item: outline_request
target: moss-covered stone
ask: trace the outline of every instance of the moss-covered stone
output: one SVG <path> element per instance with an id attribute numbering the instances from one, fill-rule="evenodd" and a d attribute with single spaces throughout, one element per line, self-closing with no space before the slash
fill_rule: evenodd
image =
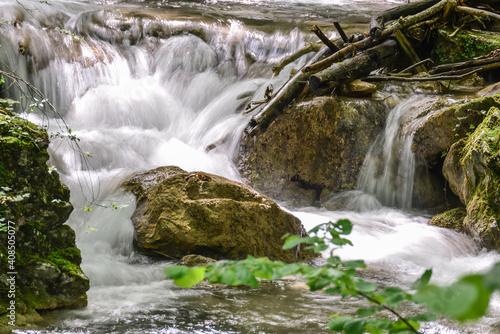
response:
<path id="1" fill-rule="evenodd" d="M 489 109 L 485 119 L 470 136 L 459 141 L 452 146 L 444 164 L 443 173 L 449 182 L 451 188 L 460 198 L 467 208 L 467 215 L 464 221 L 464 225 L 471 233 L 480 237 L 487 248 L 500 250 L 500 156 L 500 111 L 496 106 Z"/>
<path id="2" fill-rule="evenodd" d="M 445 155 L 453 144 L 463 138 L 467 137 L 476 129 L 486 116 L 486 112 L 492 107 L 500 107 L 500 95 L 494 96 L 487 96 L 469 101 L 456 104 L 447 108 L 441 109 L 437 108 L 436 111 L 429 115 L 416 130 L 413 139 L 412 146 L 412 150 L 415 154 L 417 159 L 424 161 L 429 168 L 441 167 Z"/>
<path id="3" fill-rule="evenodd" d="M 435 216 L 430 220 L 429 225 L 437 226 L 446 228 L 454 230 L 458 232 L 465 232 L 464 225 L 464 220 L 466 216 L 466 209 L 463 207 L 459 207 L 445 212 Z"/>
<path id="4" fill-rule="evenodd" d="M 132 218 L 136 232 L 135 241 L 138 248 L 146 254 L 179 258 L 189 254 L 197 254 L 217 259 L 243 259 L 250 255 L 288 262 L 311 259 L 316 255 L 310 250 L 283 250 L 281 237 L 286 234 L 305 234 L 305 230 L 298 219 L 279 208 L 277 204 L 243 184 L 226 179 L 222 177 L 201 172 L 189 173 L 173 166 L 163 167 L 135 176 L 125 184 L 137 196 L 137 206 Z"/>
<path id="5" fill-rule="evenodd" d="M 438 64 L 460 62 L 469 60 L 472 58 L 485 55 L 494 50 L 500 48 L 500 33 L 485 31 L 468 31 L 462 30 L 450 37 L 454 31 L 453 29 L 439 29 L 434 47 L 431 54 L 434 62 Z"/>
<path id="6" fill-rule="evenodd" d="M 288 109 L 273 122 L 264 133 L 252 138 L 243 138 L 242 151 L 239 157 L 242 174 L 252 187 L 276 200 L 285 201 L 290 205 L 300 206 L 315 205 L 319 200 L 332 192 L 351 190 L 356 187 L 359 172 L 365 156 L 377 135 L 383 130 L 388 109 L 384 102 L 370 99 L 359 99 L 319 97 Z"/>
<path id="7" fill-rule="evenodd" d="M 49 171 L 46 163 L 49 158 L 47 151 L 49 140 L 46 132 L 26 120 L 15 117 L 0 115 L 0 218 L 4 227 L 0 234 L 0 314 L 6 313 L 10 300 L 7 296 L 9 272 L 16 272 L 16 311 L 20 316 L 31 310 L 44 310 L 65 307 L 86 306 L 86 292 L 89 287 L 88 279 L 79 268 L 81 261 L 80 253 L 75 244 L 75 232 L 65 224 L 73 208 L 69 201 L 69 191 L 60 181 L 57 173 Z M 15 237 L 15 261 L 8 255 L 8 229 Z M 0 321 L 4 321 L 7 316 L 3 315 Z"/>

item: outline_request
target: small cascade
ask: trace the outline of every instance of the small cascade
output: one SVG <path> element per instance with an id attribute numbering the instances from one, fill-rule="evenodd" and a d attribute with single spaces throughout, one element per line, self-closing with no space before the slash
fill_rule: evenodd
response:
<path id="1" fill-rule="evenodd" d="M 51 134 L 50 161 L 71 191 L 71 201 L 75 208 L 68 223 L 77 233 L 77 244 L 82 252 L 82 268 L 91 280 L 88 307 L 84 309 L 56 311 L 48 315 L 49 327 L 29 333 L 238 333 L 252 332 L 273 333 L 310 333 L 329 332 L 325 323 L 330 315 L 342 310 L 355 313 L 357 306 L 351 300 L 326 297 L 299 289 L 286 289 L 279 283 L 264 285 L 262 290 L 206 288 L 180 289 L 164 278 L 162 270 L 171 263 L 150 259 L 134 252 L 132 216 L 135 209 L 135 197 L 121 190 L 122 181 L 133 174 L 160 166 L 175 165 L 189 171 L 200 170 L 237 180 L 241 178 L 233 161 L 241 133 L 252 115 L 245 113 L 245 107 L 251 100 L 261 100 L 268 85 L 279 87 L 288 79 L 291 67 L 299 68 L 308 59 L 301 59 L 285 68 L 279 76 L 272 77 L 272 67 L 281 59 L 295 52 L 314 38 L 296 28 L 298 19 L 308 22 L 332 22 L 321 17 L 331 12 L 336 21 L 346 17 L 356 23 L 368 20 L 372 13 L 404 1 L 400 0 L 382 1 L 307 0 L 149 1 L 122 0 L 110 1 L 91 0 L 28 2 L 32 15 L 19 15 L 23 10 L 14 0 L 0 0 L 0 60 L 44 93 L 64 117 L 82 150 L 76 152 L 54 116 L 32 113 L 24 116 L 36 123 L 47 126 Z M 363 177 L 346 212 L 326 211 L 316 208 L 302 208 L 294 212 L 308 229 L 327 220 L 350 219 L 355 225 L 351 238 L 355 246 L 343 249 L 341 255 L 347 259 L 365 258 L 370 266 L 363 272 L 374 281 L 399 285 L 412 282 L 427 268 L 434 267 L 438 283 L 446 284 L 465 272 L 483 270 L 499 259 L 497 254 L 478 251 L 468 237 L 427 225 L 428 219 L 381 206 L 411 208 L 415 174 L 415 164 L 410 145 L 416 117 L 427 98 L 418 96 L 403 102 L 391 112 L 385 131 L 377 140 L 365 160 Z M 92 199 L 100 205 L 88 204 Z"/>
<path id="2" fill-rule="evenodd" d="M 358 189 L 372 195 L 385 206 L 401 208 L 407 210 L 412 208 L 416 164 L 414 155 L 411 149 L 414 131 L 421 120 L 415 119 L 424 105 L 431 99 L 421 96 L 415 96 L 397 105 L 389 114 L 385 129 L 377 138 L 365 158 L 362 169 L 361 176 L 358 183 Z"/>

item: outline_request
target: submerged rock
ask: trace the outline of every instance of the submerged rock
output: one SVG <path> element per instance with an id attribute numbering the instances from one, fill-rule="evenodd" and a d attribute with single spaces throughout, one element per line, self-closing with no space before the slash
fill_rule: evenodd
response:
<path id="1" fill-rule="evenodd" d="M 452 146 L 444 162 L 443 173 L 449 182 L 451 189 L 459 196 L 462 203 L 466 206 L 467 214 L 464 220 L 464 227 L 474 235 L 478 235 L 487 248 L 500 250 L 500 138 L 500 111 L 496 106 L 489 109 L 485 119 L 469 137 L 461 139 Z"/>
<path id="2" fill-rule="evenodd" d="M 89 281 L 80 268 L 81 259 L 80 252 L 76 247 L 74 231 L 65 224 L 73 208 L 69 201 L 69 191 L 60 181 L 57 172 L 50 172 L 46 164 L 49 157 L 47 149 L 49 142 L 47 133 L 27 121 L 14 117 L 0 115 L 0 216 L 1 220 L 0 245 L 0 314 L 6 313 L 11 301 L 8 297 L 10 272 L 18 272 L 15 276 L 16 296 L 16 310 L 19 320 L 16 324 L 21 325 L 33 310 L 45 310 L 59 308 L 76 308 L 86 306 L 87 300 L 86 292 L 89 288 Z M 15 259 L 9 254 L 8 250 L 15 250 Z M 5 323 L 9 320 L 4 314 L 0 320 Z"/>
<path id="3" fill-rule="evenodd" d="M 169 166 L 155 169 L 135 176 L 125 183 L 126 188 L 132 191 L 137 196 L 137 207 L 132 217 L 136 232 L 135 243 L 139 250 L 150 255 L 164 255 L 170 258 L 180 258 L 189 254 L 196 254 L 217 259 L 243 259 L 250 255 L 288 262 L 313 259 L 316 255 L 310 250 L 283 250 L 281 237 L 287 233 L 292 234 L 304 235 L 305 231 L 299 219 L 279 208 L 277 204 L 243 184 L 214 175 L 201 172 L 189 173 L 177 167 Z"/>
<path id="4" fill-rule="evenodd" d="M 358 99 L 319 97 L 288 109 L 273 122 L 264 133 L 252 138 L 243 137 L 242 148 L 239 158 L 241 167 L 240 171 L 252 187 L 272 198 L 286 202 L 291 205 L 300 206 L 316 205 L 324 194 L 355 189 L 359 172 L 365 156 L 376 137 L 383 129 L 388 109 L 385 102 L 371 99 Z"/>

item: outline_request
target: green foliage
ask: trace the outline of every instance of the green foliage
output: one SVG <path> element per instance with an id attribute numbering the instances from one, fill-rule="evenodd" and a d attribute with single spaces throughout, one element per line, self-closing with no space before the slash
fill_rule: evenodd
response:
<path id="1" fill-rule="evenodd" d="M 500 289 L 500 263 L 498 263 L 485 275 L 476 274 L 465 276 L 449 287 L 439 287 L 429 284 L 432 274 L 432 270 L 426 270 L 422 275 L 411 287 L 415 294 L 410 293 L 398 287 L 387 287 L 382 289 L 375 283 L 363 280 L 357 277 L 357 269 L 366 267 L 363 260 L 343 261 L 333 253 L 335 249 L 352 242 L 342 237 L 351 233 L 352 225 L 349 220 L 340 220 L 335 223 L 330 222 L 316 226 L 309 232 L 309 237 L 287 236 L 283 248 L 290 249 L 302 244 L 317 251 L 330 250 L 330 255 L 323 266 L 315 267 L 300 263 L 287 264 L 283 262 L 249 256 L 243 261 L 221 261 L 201 267 L 172 266 L 165 269 L 165 274 L 181 287 L 191 287 L 204 279 L 213 282 L 236 286 L 243 285 L 259 287 L 259 280 L 277 280 L 289 275 L 299 274 L 305 279 L 311 291 L 322 291 L 327 294 L 366 299 L 373 306 L 366 308 L 358 308 L 358 317 L 336 314 L 332 316 L 328 326 L 332 331 L 342 331 L 348 334 L 379 333 L 419 333 L 420 322 L 436 321 L 436 314 L 421 314 L 405 317 L 399 313 L 398 309 L 403 302 L 424 303 L 432 312 L 449 316 L 460 321 L 477 319 L 484 315 L 487 309 L 492 292 Z M 383 310 L 388 311 L 397 317 L 395 321 L 379 314 Z"/>

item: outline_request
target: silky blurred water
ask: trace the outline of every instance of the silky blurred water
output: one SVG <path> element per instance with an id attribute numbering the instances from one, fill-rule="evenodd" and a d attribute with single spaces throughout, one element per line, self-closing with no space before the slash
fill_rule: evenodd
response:
<path id="1" fill-rule="evenodd" d="M 13 2 L 1 0 L 0 60 L 38 87 L 58 109 L 77 138 L 80 151 L 69 139 L 66 127 L 51 114 L 31 113 L 24 116 L 47 128 L 54 137 L 50 146 L 51 164 L 71 190 L 71 200 L 75 209 L 67 223 L 77 231 L 77 243 L 82 252 L 82 268 L 91 280 L 88 306 L 80 310 L 63 310 L 48 313 L 36 333 L 327 333 L 328 316 L 337 312 L 353 314 L 363 302 L 308 292 L 301 280 L 265 284 L 262 289 L 207 287 L 180 289 L 164 278 L 162 270 L 173 262 L 153 260 L 137 254 L 132 244 L 134 230 L 130 218 L 135 208 L 134 196 L 121 190 L 122 182 L 135 173 L 166 165 L 176 165 L 188 171 L 201 170 L 241 181 L 234 159 L 239 147 L 239 139 L 252 114 L 245 114 L 245 107 L 251 100 L 261 100 L 268 85 L 279 87 L 287 80 L 291 69 L 303 66 L 305 58 L 290 65 L 277 77 L 272 77 L 272 67 L 285 57 L 315 39 L 308 30 L 313 23 L 328 28 L 335 19 L 350 29 L 366 28 L 367 19 L 375 12 L 405 1 L 272 1 L 268 0 L 228 1 L 51 1 L 19 1 L 26 9 Z M 384 285 L 408 286 L 428 268 L 434 269 L 433 284 L 448 284 L 465 273 L 484 271 L 500 259 L 498 254 L 480 249 L 471 238 L 452 231 L 426 225 L 429 219 L 425 212 L 411 213 L 386 206 L 412 207 L 405 194 L 412 191 L 405 188 L 396 195 L 388 187 L 390 179 L 366 185 L 365 190 L 344 194 L 350 198 L 346 211 L 329 211 L 318 208 L 304 208 L 291 210 L 308 229 L 330 220 L 349 219 L 355 224 L 351 236 L 354 246 L 337 251 L 345 259 L 365 259 L 368 265 L 361 275 Z M 463 327 L 446 319 L 426 326 L 425 333 L 500 333 L 500 302 L 495 296 L 490 314 L 478 324 Z M 418 96 L 400 104 L 393 113 L 395 120 L 422 97 Z M 384 142 L 398 140 L 389 119 Z M 398 168 L 411 174 L 411 155 Z M 27 51 L 19 56 L 20 45 Z M 387 155 L 391 154 L 391 145 L 387 144 Z M 216 149 L 206 150 L 213 143 Z"/>

